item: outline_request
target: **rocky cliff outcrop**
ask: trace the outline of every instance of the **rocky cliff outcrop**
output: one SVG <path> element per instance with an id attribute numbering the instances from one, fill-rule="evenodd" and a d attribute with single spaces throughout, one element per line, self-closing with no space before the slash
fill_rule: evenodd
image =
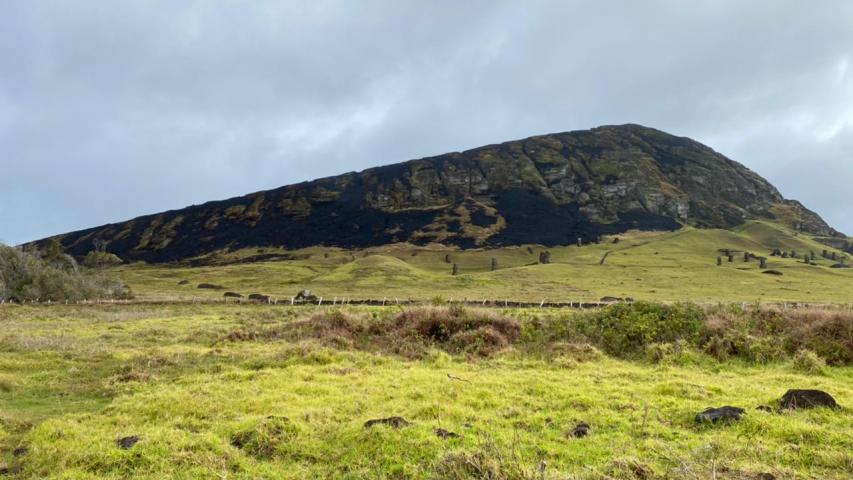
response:
<path id="1" fill-rule="evenodd" d="M 361 247 L 398 242 L 426 243 L 438 242 L 465 247 L 530 243 L 551 245 L 593 241 L 600 235 L 635 229 L 677 229 L 686 224 L 702 227 L 730 228 L 752 218 L 774 219 L 812 234 L 834 237 L 840 235 L 815 214 L 797 202 L 784 199 L 772 185 L 752 171 L 697 142 L 638 125 L 622 125 L 541 136 L 375 168 L 149 216 L 59 236 L 68 251 L 80 257 L 91 250 L 93 240 L 108 241 L 108 250 L 126 259 L 157 261 L 178 260 L 226 248 L 263 246 L 302 247 L 314 245 Z"/>

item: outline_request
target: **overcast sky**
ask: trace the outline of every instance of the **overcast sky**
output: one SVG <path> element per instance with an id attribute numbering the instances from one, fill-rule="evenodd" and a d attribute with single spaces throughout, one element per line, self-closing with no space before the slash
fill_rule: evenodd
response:
<path id="1" fill-rule="evenodd" d="M 639 123 L 698 140 L 766 176 L 786 197 L 801 200 L 839 230 L 853 232 L 853 1 L 513 1 L 260 1 L 2 0 L 0 12 L 0 240 L 13 244 L 50 235 L 364 168 L 541 134 L 588 128 L 604 124 Z"/>

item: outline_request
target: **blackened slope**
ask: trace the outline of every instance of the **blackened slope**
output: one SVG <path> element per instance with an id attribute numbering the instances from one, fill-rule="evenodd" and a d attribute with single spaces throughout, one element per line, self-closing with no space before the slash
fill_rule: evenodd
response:
<path id="1" fill-rule="evenodd" d="M 69 252 L 81 256 L 90 250 L 94 239 L 109 240 L 108 250 L 122 257 L 157 262 L 183 259 L 222 249 L 261 246 L 305 247 L 315 245 L 363 247 L 403 241 L 417 243 L 442 242 L 465 247 L 530 243 L 564 244 L 630 229 L 677 229 L 683 224 L 729 229 L 750 218 L 772 218 L 817 235 L 838 236 L 822 219 L 796 202 L 785 200 L 773 186 L 749 169 L 694 141 L 637 125 L 623 125 L 535 137 L 341 175 L 150 216 L 60 236 Z"/>

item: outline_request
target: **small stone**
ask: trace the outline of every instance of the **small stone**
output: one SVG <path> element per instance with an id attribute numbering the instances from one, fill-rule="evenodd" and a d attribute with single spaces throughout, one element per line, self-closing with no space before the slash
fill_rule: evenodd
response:
<path id="1" fill-rule="evenodd" d="M 696 422 L 702 423 L 709 422 L 714 423 L 722 421 L 726 422 L 735 421 L 739 421 L 745 412 L 742 408 L 727 406 L 716 408 L 709 408 L 696 415 Z"/>
<path id="2" fill-rule="evenodd" d="M 566 435 L 576 438 L 583 438 L 591 433 L 591 428 L 586 422 L 581 422 L 570 432 Z"/>
<path id="3" fill-rule="evenodd" d="M 441 428 L 434 429 L 436 436 L 445 440 L 455 438 L 461 438 L 461 435 Z"/>
<path id="4" fill-rule="evenodd" d="M 757 407 L 756 406 L 756 410 L 766 412 L 771 413 L 773 412 L 773 408 L 769 406 L 765 405 L 761 405 Z"/>
<path id="5" fill-rule="evenodd" d="M 365 428 L 370 428 L 376 425 L 384 424 L 392 427 L 393 428 L 397 429 L 411 425 L 412 424 L 403 418 L 403 417 L 396 416 L 392 417 L 384 418 L 368 420 L 364 425 Z"/>
<path id="6" fill-rule="evenodd" d="M 140 441 L 140 437 L 133 435 L 135 436 L 131 436 L 123 437 L 117 440 L 117 445 L 122 449 L 126 450 L 131 448 Z"/>

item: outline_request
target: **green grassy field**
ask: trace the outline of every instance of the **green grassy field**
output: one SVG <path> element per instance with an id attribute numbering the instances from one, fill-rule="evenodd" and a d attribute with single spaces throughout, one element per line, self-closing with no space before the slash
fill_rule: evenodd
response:
<path id="1" fill-rule="evenodd" d="M 748 222 L 735 231 L 686 228 L 672 233 L 632 233 L 620 236 L 618 244 L 606 237 L 601 244 L 549 248 L 552 264 L 538 265 L 538 255 L 545 247 L 528 246 L 458 251 L 438 245 L 429 247 L 397 245 L 352 251 L 330 248 L 312 248 L 288 253 L 274 249 L 246 250 L 218 255 L 218 259 L 232 264 L 197 267 L 133 264 L 115 269 L 140 299 L 221 299 L 224 291 L 196 289 L 199 283 L 212 283 L 242 294 L 261 293 L 286 301 L 305 287 L 328 301 L 341 298 L 400 299 L 428 300 L 437 296 L 449 299 L 540 302 L 595 301 L 607 296 L 663 301 L 691 301 L 705 303 L 725 301 L 843 303 L 853 301 L 853 269 L 832 269 L 833 261 L 821 257 L 821 251 L 831 249 L 806 236 L 769 222 Z M 756 260 L 745 263 L 741 252 L 746 251 L 765 257 L 774 249 L 817 254 L 816 266 L 804 264 L 801 259 L 770 257 L 767 267 L 783 275 L 763 274 Z M 255 255 L 276 253 L 292 255 L 290 260 L 232 263 Z M 716 259 L 722 248 L 735 252 L 734 262 L 716 266 Z M 446 262 L 446 256 L 459 265 L 459 275 L 451 276 L 452 265 Z M 498 269 L 491 272 L 491 258 L 497 259 Z M 181 279 L 190 282 L 179 286 Z"/>
<path id="2" fill-rule="evenodd" d="M 173 305 L 0 306 L 0 464 L 11 478 L 114 479 L 208 478 L 213 479 L 305 478 L 590 479 L 619 478 L 752 479 L 765 472 L 780 478 L 846 479 L 853 470 L 853 367 L 833 366 L 810 372 L 784 358 L 759 364 L 736 358 L 721 362 L 692 349 L 665 361 L 613 358 L 591 349 L 538 341 L 544 331 L 562 332 L 561 327 L 590 313 L 543 309 L 506 310 L 523 325 L 520 339 L 490 356 L 472 356 L 427 343 L 418 350 L 394 353 L 331 334 L 292 336 L 276 334 L 314 314 L 335 312 L 310 306 Z M 844 408 L 771 413 L 755 410 L 758 405 L 772 405 L 788 388 L 818 388 L 830 392 Z M 697 425 L 692 417 L 707 406 L 736 405 L 748 411 L 741 422 L 729 425 Z M 348 314 L 390 327 L 399 308 L 351 307 Z M 383 426 L 364 428 L 365 420 L 402 415 L 412 425 L 399 429 Z M 580 422 L 589 423 L 593 432 L 583 439 L 567 435 Z M 117 439 L 137 435 L 140 441 L 130 449 L 118 448 Z M 326 316 L 321 327 L 343 328 L 334 315 Z M 444 440 L 435 434 L 437 427 L 461 435 Z"/>

